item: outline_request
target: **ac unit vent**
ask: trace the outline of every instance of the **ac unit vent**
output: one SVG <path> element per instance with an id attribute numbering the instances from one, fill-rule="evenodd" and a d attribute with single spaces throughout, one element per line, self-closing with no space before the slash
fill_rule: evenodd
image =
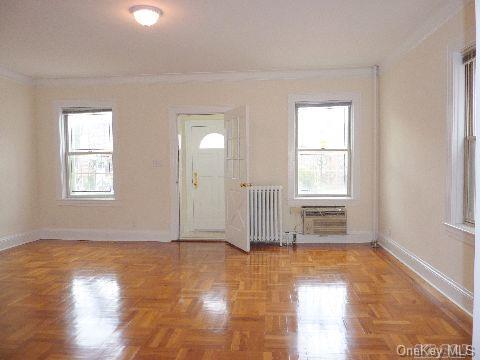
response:
<path id="1" fill-rule="evenodd" d="M 302 207 L 303 227 L 303 234 L 324 235 L 345 235 L 347 232 L 347 216 L 345 206 L 330 206 L 326 207 Z"/>

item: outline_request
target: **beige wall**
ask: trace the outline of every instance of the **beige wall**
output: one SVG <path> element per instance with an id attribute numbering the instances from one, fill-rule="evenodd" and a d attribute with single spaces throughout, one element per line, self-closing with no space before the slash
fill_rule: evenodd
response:
<path id="1" fill-rule="evenodd" d="M 37 196 L 35 149 L 35 130 L 33 114 L 33 87 L 0 77 L 0 101 L 1 106 L 0 119 L 0 237 L 10 235 L 23 233 L 37 228 L 36 216 L 37 212 L 36 200 Z"/>
<path id="2" fill-rule="evenodd" d="M 447 149 L 448 151 L 447 121 L 448 53 L 454 49 L 461 49 L 475 40 L 474 8 L 472 3 L 463 11 L 446 23 L 398 62 L 381 72 L 381 108 L 380 217 L 380 232 L 384 235 L 413 253 L 471 291 L 473 287 L 473 247 L 463 242 L 444 225 L 446 208 Z"/>
<path id="3" fill-rule="evenodd" d="M 220 82 L 173 84 L 142 84 L 71 86 L 55 87 L 39 86 L 36 91 L 36 112 L 38 123 L 40 186 L 41 221 L 44 228 L 85 228 L 168 231 L 170 223 L 170 200 L 175 195 L 170 193 L 169 144 L 169 127 L 168 110 L 170 106 L 194 105 L 211 106 L 231 106 L 248 104 L 250 112 L 251 163 L 250 167 L 251 179 L 254 184 L 279 184 L 285 187 L 285 204 L 287 191 L 288 165 L 287 161 L 288 149 L 288 95 L 298 93 L 347 92 L 359 92 L 361 96 L 361 133 L 359 138 L 361 155 L 360 198 L 349 206 L 349 227 L 351 231 L 372 231 L 372 211 L 372 79 L 368 76 L 351 78 L 295 80 Z M 58 157 L 56 120 L 54 110 L 54 100 L 112 100 L 116 102 L 119 146 L 117 152 L 119 167 L 117 172 L 120 202 L 118 206 L 98 207 L 63 206 L 56 203 L 56 188 L 58 173 L 55 161 Z M 296 220 L 285 205 L 286 227 L 291 228 Z M 152 166 L 152 160 L 160 160 L 163 166 L 159 168 Z"/>

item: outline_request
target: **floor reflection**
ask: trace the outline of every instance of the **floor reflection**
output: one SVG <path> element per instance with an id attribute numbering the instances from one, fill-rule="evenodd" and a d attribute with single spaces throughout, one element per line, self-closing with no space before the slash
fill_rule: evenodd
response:
<path id="1" fill-rule="evenodd" d="M 343 322 L 343 318 L 345 314 L 345 306 L 347 299 L 347 290 L 345 284 L 324 284 L 309 283 L 300 285 L 297 289 L 298 302 L 297 309 L 297 348 L 300 358 L 304 359 L 329 355 L 342 355 L 346 353 L 347 349 L 346 330 Z"/>
<path id="2" fill-rule="evenodd" d="M 118 333 L 114 333 L 120 322 L 119 314 L 120 310 L 120 288 L 115 277 L 111 275 L 99 277 L 79 277 L 73 279 L 71 290 L 73 301 L 73 323 L 76 346 L 83 348 L 96 348 L 108 341 L 110 346 L 114 346 L 121 345 L 121 338 Z"/>
<path id="3" fill-rule="evenodd" d="M 225 296 L 216 292 L 212 293 L 208 292 L 202 296 L 202 300 L 203 308 L 205 311 L 217 314 L 227 314 L 227 303 L 225 300 Z"/>

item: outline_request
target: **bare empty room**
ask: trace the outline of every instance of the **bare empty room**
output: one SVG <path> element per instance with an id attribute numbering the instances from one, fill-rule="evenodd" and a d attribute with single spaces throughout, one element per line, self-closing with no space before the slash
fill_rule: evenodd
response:
<path id="1" fill-rule="evenodd" d="M 480 359 L 480 255 L 476 252 L 476 232 L 480 210 L 476 199 L 480 158 L 476 145 L 478 88 L 476 58 L 478 0 L 85 0 L 0 0 L 0 359 L 475 359 Z"/>

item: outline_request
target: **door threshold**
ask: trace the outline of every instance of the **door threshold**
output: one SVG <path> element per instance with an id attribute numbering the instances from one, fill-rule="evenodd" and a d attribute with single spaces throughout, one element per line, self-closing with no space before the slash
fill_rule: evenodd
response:
<path id="1" fill-rule="evenodd" d="M 180 235 L 180 240 L 203 240 L 201 239 L 208 240 L 225 240 L 225 233 L 222 231 L 199 231 L 195 232 L 192 232 Z"/>
<path id="2" fill-rule="evenodd" d="M 195 242 L 214 243 L 221 243 L 225 242 L 225 239 L 220 239 L 202 238 L 182 238 L 173 241 L 180 242 Z"/>

